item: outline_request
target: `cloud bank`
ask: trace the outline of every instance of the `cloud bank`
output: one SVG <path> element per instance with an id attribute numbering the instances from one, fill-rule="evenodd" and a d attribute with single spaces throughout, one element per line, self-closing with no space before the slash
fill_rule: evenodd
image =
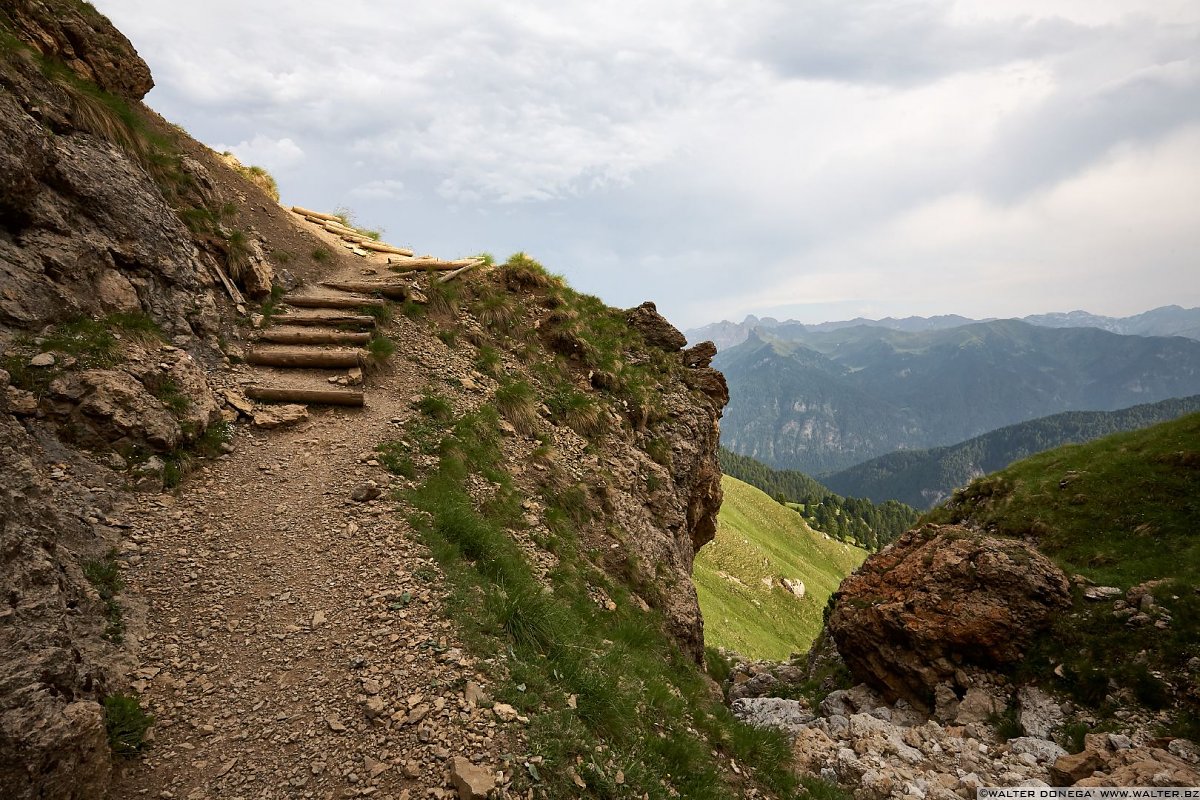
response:
<path id="1" fill-rule="evenodd" d="M 286 200 L 310 206 L 351 206 L 362 222 L 389 230 L 389 239 L 452 257 L 473 252 L 527 250 L 580 287 L 620 306 L 650 298 L 683 327 L 754 311 L 814 321 L 861 314 L 1007 316 L 1084 307 L 1097 313 L 1128 314 L 1166 303 L 1200 305 L 1200 11 L 1192 2 L 1093 0 L 787 2 L 770 0 L 581 4 L 539 2 L 424 4 L 346 0 L 335 8 L 305 0 L 172 5 L 139 0 L 97 0 L 150 63 L 158 85 L 147 101 L 202 140 L 273 171 Z"/>

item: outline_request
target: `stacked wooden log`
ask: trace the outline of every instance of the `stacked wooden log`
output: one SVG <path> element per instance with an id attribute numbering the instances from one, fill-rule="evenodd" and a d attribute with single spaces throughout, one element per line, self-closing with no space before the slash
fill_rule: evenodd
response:
<path id="1" fill-rule="evenodd" d="M 360 387 L 371 359 L 367 350 L 377 319 L 369 313 L 387 303 L 379 295 L 405 299 L 412 290 L 406 284 L 362 281 L 330 281 L 323 287 L 334 291 L 285 295 L 281 306 L 271 319 L 271 326 L 258 333 L 255 346 L 246 353 L 245 359 L 248 364 L 280 370 L 337 370 L 341 373 L 328 378 L 329 382 L 346 387 Z M 247 389 L 247 396 L 257 401 L 348 406 L 363 406 L 365 398 L 361 388 L 333 388 L 287 385 L 257 385 Z"/>
<path id="2" fill-rule="evenodd" d="M 414 251 L 381 242 L 346 224 L 337 216 L 292 205 L 291 210 L 303 218 L 342 239 L 344 244 L 351 252 L 364 257 L 374 252 L 405 256 L 412 256 Z"/>

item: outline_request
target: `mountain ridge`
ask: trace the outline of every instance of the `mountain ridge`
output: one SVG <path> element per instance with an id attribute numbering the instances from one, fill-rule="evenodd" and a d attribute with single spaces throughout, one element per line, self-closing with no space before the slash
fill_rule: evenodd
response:
<path id="1" fill-rule="evenodd" d="M 712 340 L 720 351 L 744 342 L 751 329 L 796 326 L 808 331 L 830 331 L 859 326 L 886 328 L 892 330 L 914 332 L 940 330 L 976 323 L 1015 319 L 1042 327 L 1058 328 L 1071 327 L 1090 327 L 1126 335 L 1149 336 L 1180 336 L 1200 340 L 1200 308 L 1185 308 L 1173 303 L 1126 317 L 1104 316 L 1081 310 L 1027 315 L 1023 317 L 1004 318 L 1000 317 L 972 318 L 955 314 L 896 318 L 891 316 L 878 319 L 859 317 L 853 319 L 810 323 L 747 315 L 741 323 L 724 320 L 684 331 L 689 343 Z"/>
<path id="2" fill-rule="evenodd" d="M 1012 424 L 1067 411 L 1112 411 L 1143 403 L 1200 394 L 1200 342 L 1182 337 L 1145 337 L 1116 334 L 1093 328 L 1044 328 L 1016 320 L 1000 320 L 933 331 L 911 332 L 864 326 L 817 332 L 790 326 L 756 330 L 742 344 L 719 353 L 713 363 L 725 373 L 732 394 L 721 433 L 724 447 L 777 468 L 796 469 L 815 475 L 828 474 L 894 451 L 948 446 Z"/>

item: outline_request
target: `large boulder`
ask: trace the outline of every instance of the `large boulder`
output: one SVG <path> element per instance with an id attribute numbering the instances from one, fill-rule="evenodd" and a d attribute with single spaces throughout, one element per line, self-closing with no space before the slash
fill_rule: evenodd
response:
<path id="1" fill-rule="evenodd" d="M 893 546 L 869 558 L 859 571 L 847 578 L 835 595 L 827 626 L 852 674 L 880 690 L 890 701 L 901 697 L 930 706 L 938 683 L 952 679 L 963 666 L 1002 667 L 1019 661 L 1034 636 L 1049 625 L 1052 615 L 1070 605 L 1067 576 L 1050 561 L 1024 542 L 991 537 L 962 527 L 929 525 L 906 533 Z"/>

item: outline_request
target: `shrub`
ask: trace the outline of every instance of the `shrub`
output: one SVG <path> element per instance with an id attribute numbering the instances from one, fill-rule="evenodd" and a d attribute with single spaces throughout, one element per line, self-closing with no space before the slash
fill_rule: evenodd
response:
<path id="1" fill-rule="evenodd" d="M 146 733 L 155 720 L 143 711 L 136 697 L 122 693 L 109 695 L 104 698 L 103 704 L 108 741 L 114 754 L 124 757 L 134 757 L 146 747 Z"/>
<path id="2" fill-rule="evenodd" d="M 116 597 L 124 587 L 115 550 L 111 550 L 103 558 L 86 561 L 81 565 L 85 576 L 94 587 L 105 606 L 105 617 L 107 622 L 104 635 L 109 641 L 120 642 L 123 638 L 124 626 L 122 609 Z"/>

